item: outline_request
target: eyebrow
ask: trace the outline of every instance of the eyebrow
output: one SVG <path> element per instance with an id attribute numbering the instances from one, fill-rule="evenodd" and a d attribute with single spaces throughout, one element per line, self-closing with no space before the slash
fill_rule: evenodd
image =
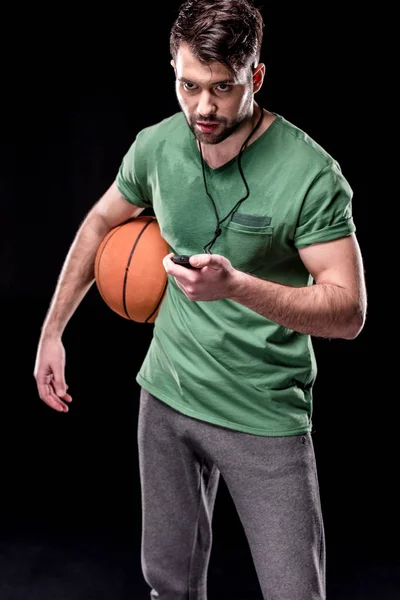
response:
<path id="1" fill-rule="evenodd" d="M 211 85 L 216 85 L 227 84 L 232 85 L 236 83 L 236 81 L 232 79 L 226 79 L 224 80 L 219 81 L 215 82 L 212 82 Z M 193 81 L 184 77 L 179 77 L 178 80 L 179 81 L 183 83 L 197 83 Z"/>

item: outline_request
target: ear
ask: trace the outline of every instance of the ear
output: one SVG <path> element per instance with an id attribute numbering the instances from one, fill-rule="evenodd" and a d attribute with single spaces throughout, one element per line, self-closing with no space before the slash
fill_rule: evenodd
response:
<path id="1" fill-rule="evenodd" d="M 253 93 L 254 93 L 258 92 L 262 85 L 264 80 L 265 72 L 265 64 L 261 63 L 260 63 L 255 67 L 253 69 Z"/>
<path id="2" fill-rule="evenodd" d="M 176 65 L 174 60 L 172 58 L 170 62 L 170 63 L 173 68 L 176 74 Z"/>

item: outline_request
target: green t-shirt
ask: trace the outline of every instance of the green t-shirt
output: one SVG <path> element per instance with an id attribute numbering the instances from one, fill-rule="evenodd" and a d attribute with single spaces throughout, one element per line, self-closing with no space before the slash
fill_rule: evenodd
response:
<path id="1" fill-rule="evenodd" d="M 136 379 L 146 390 L 185 415 L 239 431 L 265 436 L 292 435 L 310 431 L 312 426 L 312 390 L 317 371 L 311 337 L 286 328 L 233 301 L 225 299 L 209 302 L 190 302 L 176 284 L 173 277 L 169 276 L 168 290 L 154 325 L 152 339 Z M 211 251 L 227 257 L 235 268 L 272 281 L 293 286 L 313 285 L 313 281 L 299 257 L 298 249 L 317 242 L 324 242 L 348 235 L 355 231 L 351 209 L 352 191 L 337 162 L 309 136 L 278 114 L 270 127 L 246 149 L 242 157 L 242 168 L 251 193 L 235 213 L 222 224 L 222 231 Z M 179 113 L 141 131 L 124 157 L 117 176 L 117 187 L 126 200 L 143 207 L 151 207 L 158 221 L 162 235 L 174 253 L 189 255 L 203 253 L 203 247 L 212 239 L 216 226 L 215 212 L 204 186 L 200 157 L 195 138 L 188 126 L 183 113 Z M 223 218 L 246 192 L 235 158 L 219 168 L 204 167 L 208 189 L 215 202 L 219 216 Z"/>

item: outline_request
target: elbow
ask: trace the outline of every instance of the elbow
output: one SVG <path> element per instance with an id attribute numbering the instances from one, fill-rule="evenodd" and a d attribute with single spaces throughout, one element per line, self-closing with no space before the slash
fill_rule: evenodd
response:
<path id="1" fill-rule="evenodd" d="M 349 319 L 344 333 L 342 337 L 347 340 L 353 340 L 359 336 L 363 329 L 365 324 L 366 317 L 365 310 L 355 310 L 351 315 Z"/>
<path id="2" fill-rule="evenodd" d="M 342 338 L 346 340 L 353 340 L 357 338 L 361 332 L 363 328 L 362 326 L 352 326 L 354 327 L 349 327 L 343 335 Z"/>

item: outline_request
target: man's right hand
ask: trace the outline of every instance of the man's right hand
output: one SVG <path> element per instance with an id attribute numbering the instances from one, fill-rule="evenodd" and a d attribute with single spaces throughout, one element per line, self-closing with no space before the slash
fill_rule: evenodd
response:
<path id="1" fill-rule="evenodd" d="M 94 278 L 94 265 L 97 250 L 107 234 L 113 227 L 139 215 L 145 209 L 131 203 L 122 195 L 115 180 L 88 213 L 77 233 L 63 265 L 44 325 L 42 327 L 37 353 L 34 373 L 40 398 L 49 406 L 58 412 L 68 412 L 68 404 L 73 400 L 67 392 L 68 387 L 65 381 L 65 352 L 60 333 L 64 328 L 93 282 Z"/>
<path id="2" fill-rule="evenodd" d="M 34 371 L 34 376 L 36 380 L 39 397 L 50 407 L 59 412 L 68 412 L 68 405 L 73 399 L 67 392 L 68 387 L 65 381 L 65 350 L 60 338 L 45 338 L 39 342 Z"/>

